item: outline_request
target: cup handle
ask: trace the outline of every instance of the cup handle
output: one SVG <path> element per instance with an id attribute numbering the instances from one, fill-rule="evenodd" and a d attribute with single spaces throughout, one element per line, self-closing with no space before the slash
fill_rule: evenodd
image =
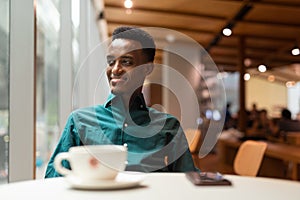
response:
<path id="1" fill-rule="evenodd" d="M 54 162 L 54 166 L 57 172 L 63 175 L 68 175 L 72 173 L 70 169 L 65 168 L 62 164 L 62 161 L 65 160 L 69 160 L 69 153 L 65 152 L 61 153 L 59 153 L 55 158 Z"/>

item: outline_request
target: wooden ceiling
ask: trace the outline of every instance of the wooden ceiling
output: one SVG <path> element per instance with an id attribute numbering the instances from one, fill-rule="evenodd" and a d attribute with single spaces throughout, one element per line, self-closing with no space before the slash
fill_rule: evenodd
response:
<path id="1" fill-rule="evenodd" d="M 256 69 L 259 64 L 265 64 L 268 69 L 267 74 L 277 74 L 281 75 L 283 81 L 289 80 L 300 81 L 300 56 L 293 56 L 290 52 L 297 42 L 300 44 L 300 0 L 257 0 L 253 1 L 223 0 L 133 0 L 133 6 L 131 14 L 126 14 L 126 10 L 123 5 L 124 0 L 104 0 L 105 7 L 104 14 L 107 21 L 109 34 L 110 35 L 114 28 L 120 25 L 127 25 L 143 27 L 157 27 L 175 30 L 187 35 L 195 40 L 206 49 L 220 70 L 225 71 L 239 71 L 238 64 L 242 54 L 251 61 L 251 65 L 247 66 L 247 70 L 254 74 L 258 73 Z M 222 29 L 229 24 L 233 25 L 232 29 L 233 33 L 229 38 L 221 34 Z M 160 35 L 161 40 L 166 40 L 165 35 Z"/>

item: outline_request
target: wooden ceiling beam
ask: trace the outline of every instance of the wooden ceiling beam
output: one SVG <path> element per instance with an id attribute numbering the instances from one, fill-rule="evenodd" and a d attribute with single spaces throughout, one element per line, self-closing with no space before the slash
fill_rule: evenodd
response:
<path id="1" fill-rule="evenodd" d="M 259 59 L 263 61 L 266 60 L 272 60 L 286 62 L 300 62 L 300 57 L 298 56 L 294 56 L 289 53 L 286 48 L 277 50 L 275 49 L 264 49 L 252 47 L 247 47 L 245 52 L 246 58 Z M 216 57 L 216 56 L 225 57 L 223 56 L 231 57 L 233 58 L 237 56 L 236 47 L 234 46 L 228 46 L 218 45 L 211 50 L 210 55 Z"/>
<path id="2" fill-rule="evenodd" d="M 125 23 L 121 21 L 117 20 L 107 20 L 107 22 L 111 27 L 111 25 L 115 26 L 124 25 L 132 26 L 147 27 L 157 27 L 155 22 L 147 23 L 148 22 L 142 23 L 131 23 L 127 22 Z M 163 28 L 171 29 L 180 32 L 190 32 L 196 34 L 208 34 L 212 35 L 215 34 L 214 32 L 206 30 L 202 30 L 189 28 L 180 28 L 176 26 L 173 26 L 170 25 L 162 27 Z M 110 30 L 109 34 L 113 33 Z"/>
<path id="3" fill-rule="evenodd" d="M 155 9 L 143 7 L 134 6 L 134 10 L 144 11 L 143 12 L 157 13 L 169 15 L 179 15 L 191 17 L 198 17 L 210 19 L 215 20 L 226 20 L 226 18 L 222 17 L 215 16 L 211 15 L 206 15 L 197 13 L 189 12 L 177 11 L 173 10 L 161 9 Z M 125 11 L 125 8 L 122 6 L 115 5 L 113 4 L 108 3 L 110 2 L 105 2 L 104 8 L 114 8 L 121 9 Z"/>
<path id="4" fill-rule="evenodd" d="M 251 40 L 265 40 L 270 41 L 270 44 L 273 41 L 289 43 L 292 45 L 293 45 L 295 41 L 294 39 L 290 39 L 278 38 L 264 36 L 252 35 L 248 34 L 247 36 L 243 35 L 246 39 L 246 41 L 250 39 Z M 198 34 L 206 34 L 211 35 L 212 38 L 216 33 L 211 31 L 195 29 L 185 28 L 180 28 L 172 26 L 166 26 L 162 28 L 166 28 L 171 29 L 173 30 L 184 33 L 186 32 L 188 35 L 193 34 L 197 35 Z M 147 27 L 154 27 L 156 26 L 155 22 L 149 23 L 123 23 L 122 21 L 114 20 L 107 20 L 107 24 L 108 22 L 109 26 L 113 26 L 116 27 L 122 25 L 134 26 Z M 234 39 L 235 39 L 242 35 L 236 34 L 232 36 L 230 36 Z M 112 33 L 112 29 L 110 29 L 108 34 L 111 35 Z M 196 40 L 204 45 L 206 45 L 207 44 L 203 44 L 203 41 L 200 41 Z M 264 48 L 273 48 L 271 47 L 265 46 Z M 236 45 L 231 43 L 233 47 L 234 46 L 235 48 Z M 247 47 L 250 45 L 252 44 L 248 44 Z M 255 48 L 255 46 L 252 47 Z"/>
<path id="5" fill-rule="evenodd" d="M 290 2 L 292 1 L 282 1 L 282 2 L 271 0 L 263 0 L 265 1 L 254 2 L 255 5 L 260 5 L 275 6 L 288 8 L 292 8 L 299 7 L 300 9 L 300 3 L 299 1 L 295 2 L 297 1 Z"/>
<path id="6" fill-rule="evenodd" d="M 155 9 L 145 8 L 135 7 L 134 10 L 141 11 L 141 12 L 150 13 L 155 15 L 155 13 L 159 13 L 158 14 L 170 16 L 171 15 L 176 15 L 180 16 L 185 17 L 202 18 L 208 20 L 217 20 L 215 21 L 223 20 L 225 24 L 223 25 L 225 25 L 228 19 L 221 17 L 210 15 L 206 15 L 195 13 L 191 13 L 168 10 L 160 9 Z M 240 22 L 251 24 L 258 24 L 264 26 L 277 26 L 288 27 L 299 28 L 299 24 L 292 24 L 288 23 L 288 24 L 276 22 L 271 22 L 267 21 L 265 22 L 261 21 L 249 20 L 242 19 L 244 20 L 239 20 L 234 23 L 242 23 Z M 107 9 L 111 9 L 109 8 L 115 9 L 119 9 L 125 12 L 125 8 L 121 6 L 107 4 L 106 2 L 105 7 Z"/>

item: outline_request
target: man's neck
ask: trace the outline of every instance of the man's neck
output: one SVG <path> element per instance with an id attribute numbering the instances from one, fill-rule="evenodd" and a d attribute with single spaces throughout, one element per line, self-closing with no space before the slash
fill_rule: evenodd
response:
<path id="1" fill-rule="evenodd" d="M 136 91 L 131 94 L 132 95 L 124 94 L 120 95 L 121 98 L 126 109 L 128 109 L 134 102 L 135 98 L 141 94 L 142 92 L 142 88 L 137 88 L 139 89 L 135 90 Z"/>

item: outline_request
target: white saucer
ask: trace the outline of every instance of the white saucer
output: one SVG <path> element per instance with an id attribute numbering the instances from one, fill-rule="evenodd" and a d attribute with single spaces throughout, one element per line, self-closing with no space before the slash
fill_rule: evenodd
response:
<path id="1" fill-rule="evenodd" d="M 82 178 L 71 175 L 66 176 L 66 181 L 70 184 L 72 188 L 81 189 L 120 189 L 131 188 L 137 186 L 143 181 L 145 177 L 145 173 L 135 172 L 122 172 L 117 175 L 116 179 L 112 180 L 94 180 L 82 179 Z"/>

